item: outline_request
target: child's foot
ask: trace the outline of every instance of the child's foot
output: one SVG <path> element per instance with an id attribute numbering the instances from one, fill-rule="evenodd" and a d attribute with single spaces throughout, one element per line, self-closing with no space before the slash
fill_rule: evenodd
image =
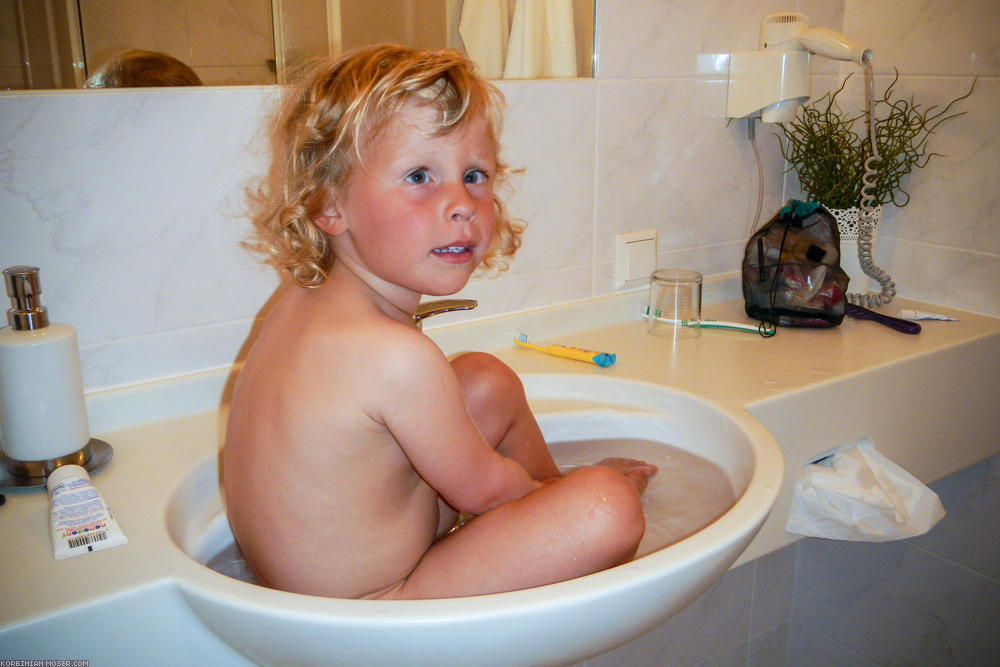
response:
<path id="1" fill-rule="evenodd" d="M 655 475 L 658 469 L 657 466 L 635 459 L 619 457 L 610 457 L 602 460 L 596 464 L 614 469 L 623 474 L 636 488 L 641 495 L 646 488 L 651 477 Z"/>

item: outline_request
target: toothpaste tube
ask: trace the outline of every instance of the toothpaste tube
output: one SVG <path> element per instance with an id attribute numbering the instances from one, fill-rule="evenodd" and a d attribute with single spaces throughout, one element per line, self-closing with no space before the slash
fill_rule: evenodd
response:
<path id="1" fill-rule="evenodd" d="M 922 311 L 904 309 L 899 311 L 899 317 L 911 320 L 929 320 L 952 321 L 958 321 L 957 319 L 945 315 L 939 314 L 922 312 Z"/>
<path id="2" fill-rule="evenodd" d="M 59 560 L 124 544 L 128 541 L 114 516 L 93 484 L 87 471 L 79 465 L 62 465 L 54 470 L 48 477 L 46 484 L 50 495 L 51 535 L 55 558 Z"/>

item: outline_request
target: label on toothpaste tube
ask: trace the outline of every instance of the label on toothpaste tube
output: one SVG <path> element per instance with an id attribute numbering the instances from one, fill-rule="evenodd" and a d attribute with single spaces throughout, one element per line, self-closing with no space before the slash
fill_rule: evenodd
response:
<path id="1" fill-rule="evenodd" d="M 127 543 L 127 539 L 121 531 L 117 521 L 88 476 L 70 475 L 51 486 L 50 494 L 51 504 L 51 532 L 55 558 L 62 559 Z"/>

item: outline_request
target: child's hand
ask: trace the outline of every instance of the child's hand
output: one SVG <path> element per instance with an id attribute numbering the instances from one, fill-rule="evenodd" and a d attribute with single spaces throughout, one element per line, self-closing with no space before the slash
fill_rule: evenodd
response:
<path id="1" fill-rule="evenodd" d="M 646 488 L 651 477 L 655 475 L 658 469 L 655 465 L 636 459 L 617 457 L 610 457 L 604 459 L 596 464 L 602 466 L 609 467 L 621 473 L 632 482 L 641 495 Z"/>

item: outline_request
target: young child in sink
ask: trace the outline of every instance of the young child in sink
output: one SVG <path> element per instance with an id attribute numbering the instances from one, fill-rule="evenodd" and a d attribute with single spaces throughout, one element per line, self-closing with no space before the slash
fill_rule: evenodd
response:
<path id="1" fill-rule="evenodd" d="M 250 566 L 264 584 L 281 590 L 346 598 L 411 599 L 462 596 L 514 590 L 560 581 L 621 564 L 633 556 L 645 529 L 640 496 L 656 467 L 630 459 L 608 459 L 563 477 L 557 469 L 528 406 L 518 377 L 495 357 L 473 352 L 450 361 L 414 324 L 413 315 L 422 295 L 451 295 L 463 287 L 480 264 L 497 270 L 518 249 L 520 229 L 508 219 L 494 192 L 507 171 L 499 156 L 501 93 L 473 73 L 471 63 L 456 51 L 416 51 L 394 45 L 361 49 L 313 69 L 287 96 L 275 131 L 272 168 L 255 217 L 260 244 L 294 281 L 279 291 L 237 380 L 230 409 L 224 452 L 223 475 L 229 522 Z M 454 531 L 459 511 L 475 517 Z"/>

